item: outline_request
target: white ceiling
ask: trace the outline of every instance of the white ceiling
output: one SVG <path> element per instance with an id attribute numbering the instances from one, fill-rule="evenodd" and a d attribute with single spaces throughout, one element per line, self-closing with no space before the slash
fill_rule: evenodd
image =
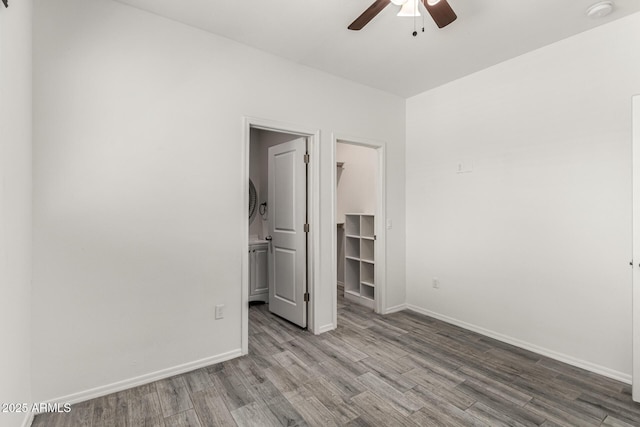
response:
<path id="1" fill-rule="evenodd" d="M 395 16 L 400 7 L 390 4 L 361 31 L 350 31 L 346 27 L 371 4 L 372 0 L 117 0 L 123 3 L 223 36 L 308 66 L 404 97 L 408 97 L 506 60 L 640 10 L 640 0 L 615 0 L 614 13 L 602 19 L 593 19 L 586 16 L 586 9 L 599 0 L 448 0 L 458 17 L 449 27 L 438 29 L 428 14 L 424 13 L 425 32 L 420 32 L 423 18 L 417 18 L 418 36 L 413 38 L 414 19 Z"/>

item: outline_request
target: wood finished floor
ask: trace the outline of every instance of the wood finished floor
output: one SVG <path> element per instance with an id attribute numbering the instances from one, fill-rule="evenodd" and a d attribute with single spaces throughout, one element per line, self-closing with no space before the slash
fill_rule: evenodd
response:
<path id="1" fill-rule="evenodd" d="M 640 405 L 631 402 L 629 386 L 415 313 L 404 312 L 381 316 L 339 299 L 339 328 L 319 336 L 311 335 L 270 314 L 266 305 L 250 308 L 250 355 L 75 405 L 69 414 L 44 414 L 36 417 L 33 426 L 61 427 L 68 426 L 143 426 L 166 427 L 197 426 L 450 426 L 640 426 Z"/>

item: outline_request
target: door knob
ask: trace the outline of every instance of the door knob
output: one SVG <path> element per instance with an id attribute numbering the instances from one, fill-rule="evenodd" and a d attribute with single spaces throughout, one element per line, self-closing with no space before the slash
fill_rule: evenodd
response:
<path id="1" fill-rule="evenodd" d="M 270 241 L 272 240 L 272 236 L 268 235 L 270 236 L 266 236 L 265 239 L 265 240 Z"/>

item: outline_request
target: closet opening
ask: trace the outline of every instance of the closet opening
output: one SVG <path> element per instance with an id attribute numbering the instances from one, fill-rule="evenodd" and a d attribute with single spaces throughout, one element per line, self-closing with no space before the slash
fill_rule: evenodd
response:
<path id="1" fill-rule="evenodd" d="M 383 168 L 383 146 L 340 139 L 336 139 L 335 154 L 336 166 L 335 207 L 336 229 L 336 271 L 337 311 L 346 304 L 356 304 L 379 313 L 383 311 L 382 298 L 384 294 L 384 259 L 385 249 L 383 208 L 384 204 L 384 189 L 382 176 Z"/>

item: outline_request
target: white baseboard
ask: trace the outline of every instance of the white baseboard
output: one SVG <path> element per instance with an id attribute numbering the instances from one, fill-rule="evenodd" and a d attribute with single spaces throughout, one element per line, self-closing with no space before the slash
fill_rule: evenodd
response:
<path id="1" fill-rule="evenodd" d="M 231 351 L 199 360 L 168 368 L 153 372 L 140 376 L 79 392 L 46 401 L 52 403 L 67 403 L 74 404 L 128 389 L 191 371 L 228 360 L 238 357 L 242 355 L 241 349 L 237 349 Z"/>
<path id="2" fill-rule="evenodd" d="M 389 307 L 380 314 L 384 314 L 382 315 L 390 314 L 402 311 L 408 309 L 407 304 L 403 304 L 405 303 L 390 307 Z"/>
<path id="3" fill-rule="evenodd" d="M 631 375 L 570 356 L 545 348 L 475 325 L 444 315 L 413 305 L 407 304 L 407 309 L 463 328 L 530 351 L 569 364 L 607 377 L 630 385 L 632 381 Z"/>
<path id="4" fill-rule="evenodd" d="M 328 324 L 321 326 L 315 334 L 318 335 L 335 329 L 336 327 L 337 326 L 332 323 Z"/>

